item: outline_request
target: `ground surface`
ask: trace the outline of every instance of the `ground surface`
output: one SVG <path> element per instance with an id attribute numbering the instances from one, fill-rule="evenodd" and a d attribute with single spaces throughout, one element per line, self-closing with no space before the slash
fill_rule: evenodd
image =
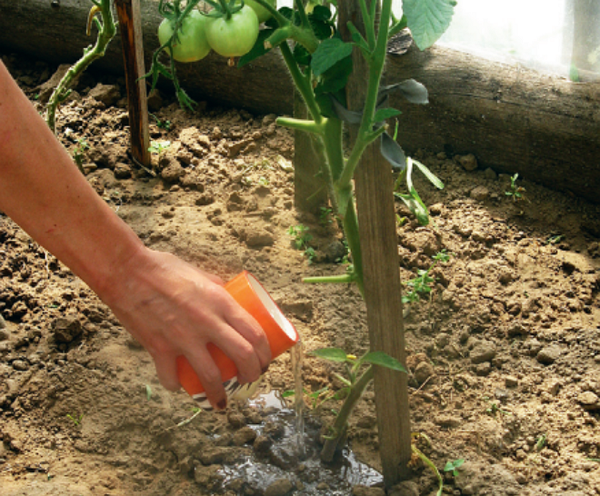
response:
<path id="1" fill-rule="evenodd" d="M 423 154 L 422 160 L 447 183 L 443 192 L 417 183 L 435 221 L 428 227 L 420 227 L 411 219 L 397 230 L 403 281 L 432 265 L 432 256 L 445 249 L 451 259 L 433 268 L 433 291 L 412 306 L 406 322 L 413 431 L 426 435 L 417 444 L 441 470 L 447 461 L 465 459 L 456 477 L 446 474 L 445 495 L 553 495 L 586 496 L 600 494 L 600 208 L 522 181 L 525 199 L 515 202 L 504 194 L 510 190 L 510 178 L 477 169 L 469 172 L 470 158 Z M 350 447 L 341 465 L 325 469 L 313 458 L 298 458 L 290 441 L 294 426 L 291 410 L 283 408 L 273 392 L 294 388 L 289 353 L 279 358 L 268 372 L 259 401 L 221 413 L 202 412 L 185 425 L 175 426 L 194 415 L 194 404 L 185 393 L 169 394 L 158 385 L 150 358 L 87 287 L 4 216 L 0 215 L 0 422 L 0 486 L 2 495 L 186 495 L 381 494 L 380 479 L 367 466 L 378 468 L 376 421 L 372 391 L 367 391 L 350 423 Z M 301 283 L 302 275 L 344 273 L 345 267 L 333 260 L 344 255 L 340 235 L 331 219 L 298 216 L 293 207 L 293 173 L 288 170 L 294 140 L 274 124 L 274 116 L 254 116 L 234 110 L 224 112 L 203 106 L 192 116 L 157 98 L 150 101 L 158 121 L 170 121 L 169 131 L 152 124 L 152 140 L 171 140 L 170 148 L 155 158 L 156 179 L 132 165 L 127 155 L 127 116 L 122 82 L 84 77 L 58 117 L 58 128 L 63 144 L 74 153 L 79 146 L 89 182 L 152 248 L 170 251 L 227 279 L 245 268 L 255 273 L 301 332 L 305 351 L 333 345 L 359 355 L 368 348 L 364 308 L 356 290 L 346 286 L 308 286 Z M 43 84 L 57 68 L 12 57 L 3 58 L 32 100 L 48 98 Z M 307 393 L 342 385 L 331 375 L 338 369 L 312 357 L 304 357 L 302 376 Z M 435 495 L 437 479 L 430 470 L 416 463 L 414 480 L 391 495 Z M 306 413 L 308 454 L 316 452 L 310 440 L 339 404 L 330 402 Z M 301 224 L 310 228 L 316 263 L 292 246 L 288 228 Z M 408 214 L 398 203 L 400 216 Z"/>

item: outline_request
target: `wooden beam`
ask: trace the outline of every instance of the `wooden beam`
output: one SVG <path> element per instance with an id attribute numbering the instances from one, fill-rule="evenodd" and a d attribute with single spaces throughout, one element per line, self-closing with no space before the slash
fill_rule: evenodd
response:
<path id="1" fill-rule="evenodd" d="M 147 168 L 151 165 L 151 158 L 149 150 L 149 137 L 146 80 L 139 79 L 145 74 L 144 63 L 144 54 L 140 7 L 139 0 L 115 0 L 115 4 L 118 15 L 119 28 L 123 53 L 128 100 L 131 150 L 133 158 L 143 166 Z"/>
<path id="2" fill-rule="evenodd" d="M 370 347 L 371 351 L 383 351 L 406 365 L 406 357 L 401 295 L 402 291 L 399 270 L 396 223 L 391 166 L 381 155 L 378 140 L 365 151 L 355 174 L 355 187 L 361 245 Z M 411 436 L 409 412 L 407 375 L 381 367 L 376 367 L 374 380 L 379 446 L 385 484 L 389 487 L 410 477 L 411 472 L 408 466 L 411 456 Z M 359 50 L 355 49 L 353 56 L 354 69 L 346 88 L 348 107 L 352 110 L 362 110 L 366 94 L 368 67 Z M 345 40 L 352 39 L 345 25 L 350 21 L 360 29 L 361 23 L 358 1 L 344 1 L 340 5 L 340 30 Z M 356 134 L 356 126 L 350 126 L 351 138 Z"/>
<path id="3" fill-rule="evenodd" d="M 294 133 L 294 199 L 295 207 L 298 211 L 312 213 L 318 216 L 321 207 L 326 207 L 328 199 L 328 192 L 323 179 L 317 175 L 321 170 L 320 158 L 313 148 L 313 139 L 311 135 L 297 129 Z M 299 92 L 295 91 L 294 100 L 294 117 L 305 120 L 309 117 L 307 108 Z"/>

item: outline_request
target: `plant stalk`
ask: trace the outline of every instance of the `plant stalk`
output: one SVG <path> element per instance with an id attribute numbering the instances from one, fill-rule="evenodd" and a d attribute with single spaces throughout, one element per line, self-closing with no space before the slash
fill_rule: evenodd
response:
<path id="1" fill-rule="evenodd" d="M 350 390 L 350 392 L 337 416 L 333 427 L 334 435 L 325 442 L 320 455 L 323 462 L 331 462 L 341 442 L 344 440 L 347 428 L 347 421 L 355 405 L 361 397 L 364 391 L 374 376 L 374 367 L 371 365 L 354 384 Z"/>
<path id="2" fill-rule="evenodd" d="M 73 82 L 79 75 L 85 71 L 88 66 L 96 60 L 104 56 L 106 49 L 116 32 L 116 28 L 111 9 L 111 4 L 110 0 L 100 0 L 99 4 L 95 3 L 90 12 L 91 17 L 98 11 L 101 18 L 100 22 L 96 21 L 95 23 L 99 30 L 95 46 L 86 48 L 82 57 L 70 67 L 53 92 L 47 105 L 46 122 L 54 134 L 56 131 L 56 111 L 59 105 L 65 101 L 70 92 L 69 88 Z"/>

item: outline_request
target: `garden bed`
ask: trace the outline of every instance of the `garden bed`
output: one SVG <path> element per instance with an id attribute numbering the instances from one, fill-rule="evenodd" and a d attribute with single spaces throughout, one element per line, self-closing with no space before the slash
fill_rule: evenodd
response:
<path id="1" fill-rule="evenodd" d="M 424 183 L 417 186 L 432 215 L 431 227 L 419 227 L 399 202 L 398 213 L 409 221 L 397 228 L 402 280 L 407 281 L 432 264 L 432 256 L 444 250 L 452 256 L 431 271 L 436 280 L 432 293 L 411 306 L 406 322 L 412 430 L 423 435 L 417 445 L 441 470 L 447 462 L 465 458 L 456 478 L 446 473 L 447 495 L 600 495 L 600 207 L 517 179 L 524 198 L 514 201 L 510 177 L 477 167 L 470 156 L 448 156 L 440 149 L 437 154 L 416 153 L 447 185 L 441 192 Z M 0 216 L 0 313 L 5 319 L 0 335 L 0 482 L 3 495 L 110 495 L 287 494 L 384 494 L 375 475 L 354 461 L 344 470 L 335 469 L 326 477 L 308 461 L 287 455 L 281 407 L 272 404 L 273 392 L 294 389 L 289 355 L 280 357 L 270 368 L 262 386 L 270 405 L 234 406 L 226 412 L 202 412 L 185 425 L 176 425 L 194 415 L 194 402 L 183 393 L 169 393 L 158 385 L 151 357 L 131 338 L 90 290 L 4 216 Z M 151 247 L 173 253 L 228 280 L 244 268 L 256 274 L 300 331 L 305 351 L 332 345 L 360 355 L 368 346 L 364 304 L 356 289 L 348 286 L 305 286 L 302 276 L 343 273 L 343 246 L 334 218 L 300 215 L 293 208 L 292 135 L 274 124 L 274 117 L 202 105 L 196 114 L 183 113 L 167 96 L 150 101 L 157 120 L 151 127 L 151 140 L 172 142 L 156 162 L 157 178 L 134 167 L 127 155 L 128 133 L 123 81 L 84 74 L 72 98 L 58 116 L 58 133 L 68 150 L 80 150 L 90 183 Z M 371 467 L 379 468 L 373 390 L 369 390 L 351 420 L 349 441 L 354 457 Z M 57 67 L 8 55 L 4 62 L 33 101 Z M 328 386 L 332 392 L 341 386 L 334 377 L 335 366 L 305 356 L 302 379 L 309 394 Z M 437 480 L 432 471 L 416 463 L 412 482 L 392 495 L 435 495 Z M 310 228 L 313 262 L 292 246 L 288 228 L 301 224 Z M 334 400 L 307 412 L 310 433 L 331 422 Z M 261 464 L 262 482 L 250 476 L 247 463 Z"/>

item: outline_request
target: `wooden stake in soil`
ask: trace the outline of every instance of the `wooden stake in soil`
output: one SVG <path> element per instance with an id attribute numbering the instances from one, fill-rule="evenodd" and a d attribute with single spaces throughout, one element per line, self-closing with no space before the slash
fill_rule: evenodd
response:
<path id="1" fill-rule="evenodd" d="M 397 359 L 405 365 L 406 361 L 395 213 L 393 194 L 393 180 L 390 166 L 381 155 L 378 140 L 365 151 L 355 174 L 356 196 L 363 263 L 364 283 L 371 351 L 383 351 Z M 376 367 L 374 380 L 380 450 L 385 484 L 389 487 L 411 476 L 407 465 L 411 457 L 411 438 L 407 381 L 407 375 L 381 367 Z M 348 105 L 351 110 L 359 110 L 363 108 L 367 85 L 366 75 L 368 71 L 366 63 L 359 50 L 353 50 L 354 71 L 348 83 L 346 92 Z M 345 24 L 350 20 L 360 29 L 360 9 L 356 0 L 340 2 L 340 31 L 346 40 L 351 39 Z M 356 136 L 356 129 L 350 128 L 351 137 Z"/>
<path id="2" fill-rule="evenodd" d="M 321 169 L 320 159 L 313 147 L 313 137 L 308 133 L 296 130 L 294 133 L 294 177 L 295 195 L 294 199 L 295 207 L 298 211 L 312 213 L 318 216 L 320 207 L 325 207 L 327 204 L 328 194 L 325 181 L 318 175 Z M 308 111 L 301 96 L 298 91 L 294 91 L 294 117 L 300 119 L 308 119 Z"/>
<path id="3" fill-rule="evenodd" d="M 133 158 L 146 168 L 152 164 L 149 149 L 149 137 L 147 104 L 146 81 L 138 79 L 145 74 L 140 5 L 138 0 L 115 0 L 122 43 L 129 112 L 131 148 Z"/>

